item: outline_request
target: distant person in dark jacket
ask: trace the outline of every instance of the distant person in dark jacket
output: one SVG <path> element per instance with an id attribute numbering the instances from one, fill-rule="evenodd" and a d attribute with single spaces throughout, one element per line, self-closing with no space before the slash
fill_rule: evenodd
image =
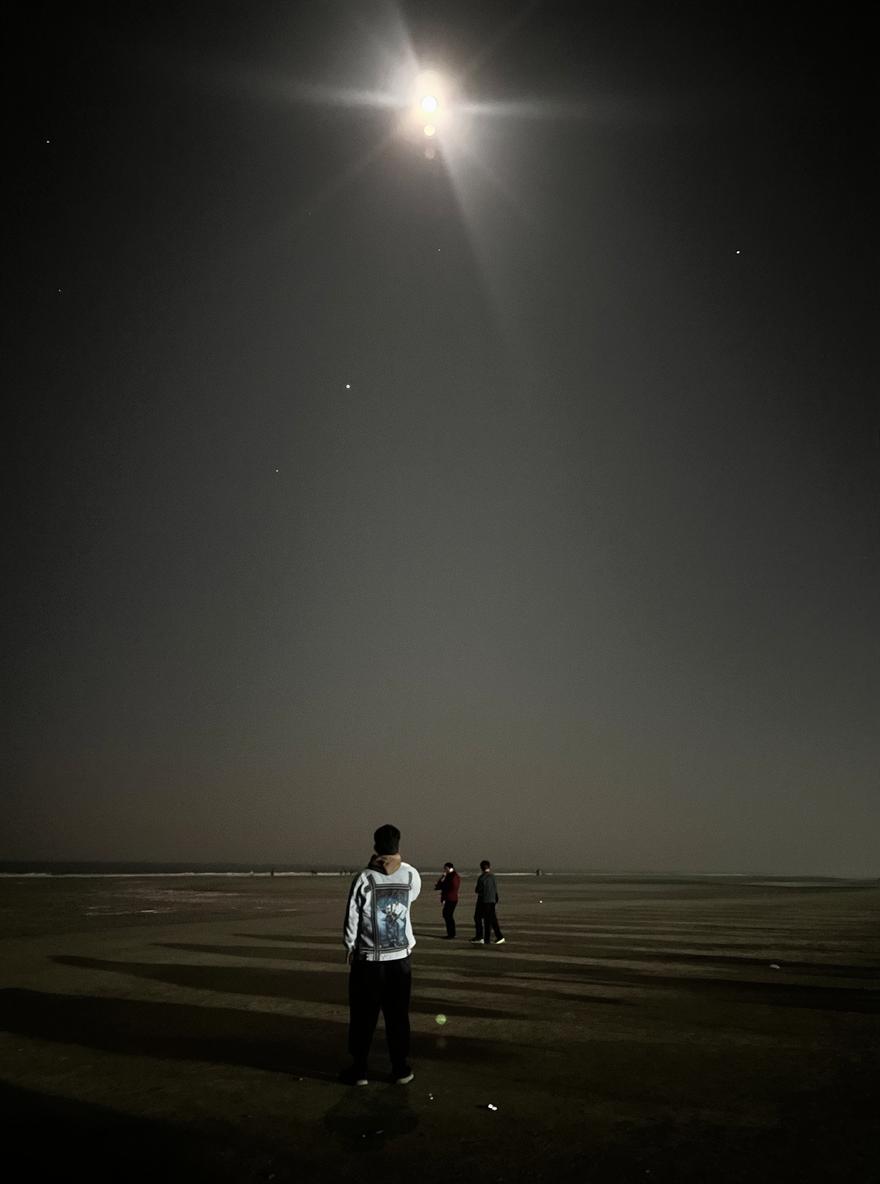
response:
<path id="1" fill-rule="evenodd" d="M 496 880 L 488 860 L 484 860 L 480 862 L 481 874 L 478 878 L 475 886 L 476 902 L 474 917 L 476 934 L 470 941 L 474 944 L 490 944 L 492 931 L 495 935 L 494 944 L 502 944 L 506 941 L 500 929 L 496 915 L 496 908 L 499 898 Z"/>
<path id="2" fill-rule="evenodd" d="M 446 862 L 440 878 L 435 885 L 435 890 L 440 891 L 440 897 L 442 908 L 442 914 L 447 930 L 446 939 L 454 939 L 456 935 L 456 928 L 454 913 L 459 899 L 460 877 L 451 862 Z"/>

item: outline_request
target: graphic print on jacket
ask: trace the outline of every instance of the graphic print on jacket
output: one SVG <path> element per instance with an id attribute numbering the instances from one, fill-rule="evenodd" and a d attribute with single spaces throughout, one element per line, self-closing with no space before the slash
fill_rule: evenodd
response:
<path id="1" fill-rule="evenodd" d="M 372 899 L 371 915 L 372 921 L 374 950 L 379 951 L 390 952 L 408 949 L 406 933 L 406 923 L 411 883 L 411 876 L 407 884 L 395 884 L 378 886 L 373 877 L 369 876 Z"/>

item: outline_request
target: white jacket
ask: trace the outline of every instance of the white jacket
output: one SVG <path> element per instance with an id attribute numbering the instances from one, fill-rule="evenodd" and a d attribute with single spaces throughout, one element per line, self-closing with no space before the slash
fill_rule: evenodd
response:
<path id="1" fill-rule="evenodd" d="M 354 957 L 374 961 L 388 961 L 403 958 L 410 954 L 416 943 L 411 924 L 411 906 L 421 891 L 421 876 L 414 867 L 401 861 L 399 856 L 374 856 L 369 866 L 353 879 L 348 898 L 343 935 L 345 947 Z"/>

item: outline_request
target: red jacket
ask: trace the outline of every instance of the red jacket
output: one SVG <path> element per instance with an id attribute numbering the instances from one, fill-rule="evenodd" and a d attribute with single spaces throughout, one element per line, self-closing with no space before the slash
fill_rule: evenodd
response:
<path id="1" fill-rule="evenodd" d="M 441 903 L 449 902 L 454 903 L 458 902 L 461 878 L 459 874 L 454 870 L 450 872 L 445 872 L 437 882 L 435 886 L 435 890 L 439 890 L 441 894 Z"/>

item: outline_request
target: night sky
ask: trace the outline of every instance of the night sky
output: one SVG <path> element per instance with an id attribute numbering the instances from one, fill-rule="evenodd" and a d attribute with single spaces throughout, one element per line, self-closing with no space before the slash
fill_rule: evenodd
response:
<path id="1" fill-rule="evenodd" d="M 7 710 L 0 858 L 350 863 L 366 855 L 375 825 L 396 822 L 413 862 L 528 867 L 880 875 L 880 593 L 876 210 L 877 124 L 870 28 L 847 6 L 607 3 L 195 2 L 20 6 L 7 34 L 16 116 L 7 149 L 4 385 L 11 402 L 3 624 Z M 432 140 L 400 132 L 414 69 L 443 70 L 449 121 Z"/>

